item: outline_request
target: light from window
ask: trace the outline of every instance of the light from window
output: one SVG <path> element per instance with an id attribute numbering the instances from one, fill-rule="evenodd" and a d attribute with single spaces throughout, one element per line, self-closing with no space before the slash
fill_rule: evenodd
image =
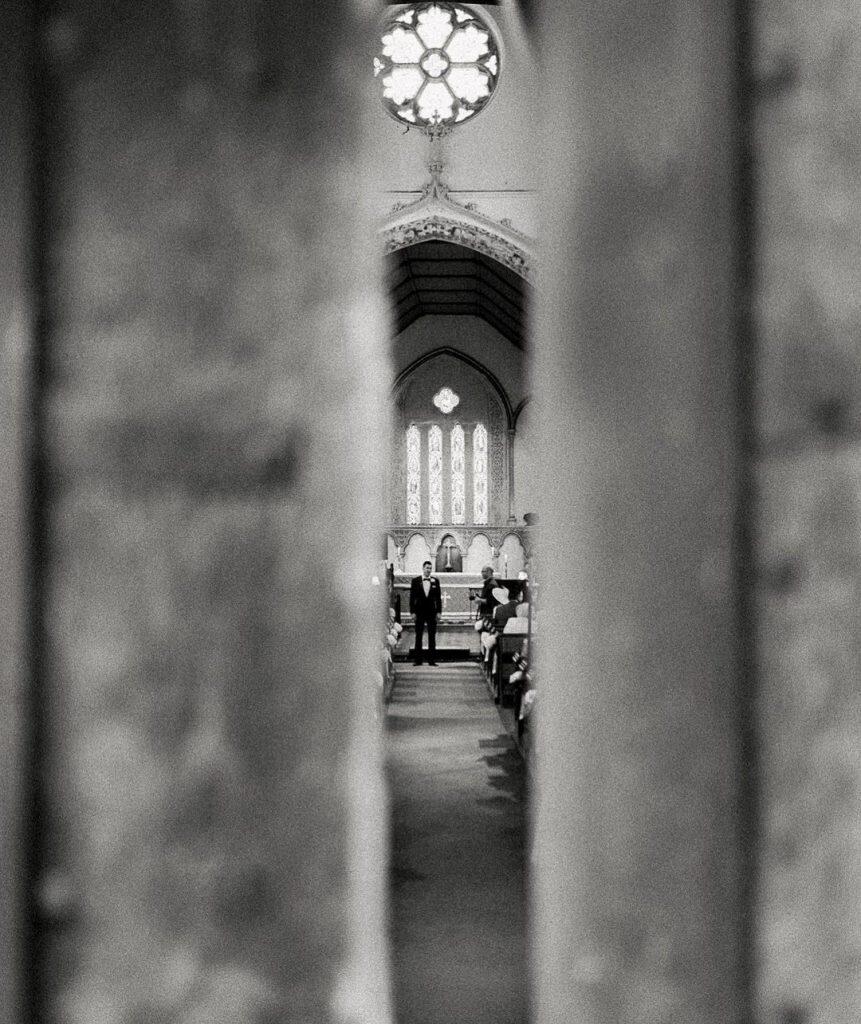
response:
<path id="1" fill-rule="evenodd" d="M 459 396 L 452 391 L 449 387 L 443 387 L 440 391 L 435 394 L 433 398 L 433 404 L 442 412 L 447 415 L 459 404 L 460 400 Z"/>
<path id="2" fill-rule="evenodd" d="M 486 524 L 488 520 L 488 439 L 487 430 L 481 423 L 475 427 L 473 434 L 473 479 L 474 501 L 474 524 Z"/>
<path id="3" fill-rule="evenodd" d="M 433 425 L 428 432 L 428 472 L 429 494 L 429 523 L 434 524 L 440 524 L 443 520 L 443 470 L 442 447 L 442 431 L 439 426 Z"/>
<path id="4" fill-rule="evenodd" d="M 407 520 L 409 525 L 419 524 L 421 520 L 421 438 L 420 431 L 415 425 L 411 425 L 407 432 Z"/>
<path id="5" fill-rule="evenodd" d="M 439 1 L 414 3 L 389 19 L 383 28 L 381 53 L 374 59 L 374 74 L 381 77 L 384 107 L 398 120 L 427 129 L 460 123 L 472 117 L 486 106 L 495 90 L 500 68 L 498 47 L 490 28 L 478 14 L 454 3 Z"/>
<path id="6" fill-rule="evenodd" d="M 455 524 L 465 524 L 465 478 L 464 467 L 465 459 L 464 455 L 465 445 L 463 428 L 458 424 L 452 428 L 450 437 L 451 449 L 451 521 Z"/>

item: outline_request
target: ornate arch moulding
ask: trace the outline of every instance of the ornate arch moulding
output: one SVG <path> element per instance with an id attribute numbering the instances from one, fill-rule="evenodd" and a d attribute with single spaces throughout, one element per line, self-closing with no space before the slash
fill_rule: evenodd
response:
<path id="1" fill-rule="evenodd" d="M 447 356 L 457 360 L 472 368 L 486 380 L 502 408 L 507 429 L 512 429 L 515 422 L 513 410 L 505 388 L 492 372 L 483 364 L 466 354 L 449 346 L 442 346 L 422 354 L 401 371 L 397 375 L 392 385 L 392 394 L 395 396 L 415 371 L 425 364 L 441 356 Z"/>
<path id="2" fill-rule="evenodd" d="M 452 536 L 465 555 L 474 538 L 480 535 L 485 537 L 494 549 L 500 551 L 504 541 L 509 535 L 517 538 L 521 543 L 527 558 L 532 558 L 534 549 L 534 528 L 527 526 L 514 526 L 507 524 L 503 526 L 471 525 L 459 525 L 408 526 L 389 526 L 385 531 L 387 535 L 401 551 L 405 551 L 408 544 L 412 537 L 417 535 L 427 542 L 432 559 L 436 556 L 442 543 L 446 536 Z"/>
<path id="3" fill-rule="evenodd" d="M 537 275 L 534 241 L 503 222 L 498 222 L 466 206 L 454 202 L 445 195 L 431 194 L 405 206 L 396 208 L 385 220 L 380 230 L 385 255 L 425 241 L 444 241 L 460 245 L 487 256 L 504 266 L 528 282 L 534 282 Z"/>

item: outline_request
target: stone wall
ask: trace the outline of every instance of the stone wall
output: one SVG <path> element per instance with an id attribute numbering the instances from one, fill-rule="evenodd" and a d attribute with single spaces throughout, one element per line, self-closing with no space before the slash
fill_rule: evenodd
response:
<path id="1" fill-rule="evenodd" d="M 28 545 L 31 535 L 26 467 L 31 455 L 32 425 L 28 400 L 34 324 L 28 270 L 32 265 L 30 224 L 32 176 L 28 65 L 33 53 L 24 4 L 9 3 L 0 10 L 0 188 L 0 222 L 3 226 L 0 248 L 0 653 L 0 889 L 0 1024 L 18 1024 L 26 981 L 25 893 L 27 884 L 26 783 L 30 759 L 28 630 L 30 589 L 27 584 Z"/>
<path id="2" fill-rule="evenodd" d="M 506 523 L 508 516 L 508 447 L 507 416 L 500 396 L 481 372 L 451 354 L 440 354 L 417 367 L 401 384 L 394 397 L 393 429 L 389 481 L 389 503 L 391 522 L 396 525 L 407 524 L 406 430 L 414 422 L 421 430 L 422 502 L 422 522 L 428 522 L 428 467 L 427 432 L 430 425 L 439 425 L 443 432 L 443 522 L 451 520 L 451 472 L 450 431 L 455 424 L 461 423 L 465 432 L 465 510 L 467 524 L 474 521 L 473 461 L 473 432 L 477 424 L 483 424 L 488 433 L 488 523 Z M 446 385 L 454 390 L 460 401 L 449 414 L 444 414 L 433 405 L 434 395 Z"/>
<path id="3" fill-rule="evenodd" d="M 808 4 L 791 0 L 761 0 L 755 11 L 755 152 L 757 164 L 756 333 L 758 338 L 757 405 L 759 706 L 763 824 L 763 852 L 759 890 L 759 1005 L 761 1024 L 855 1024 L 861 1004 L 861 533 L 861 81 L 861 20 L 854 4 Z"/>
<path id="4" fill-rule="evenodd" d="M 734 28 L 728 6 L 704 0 L 586 5 L 550 0 L 544 7 L 544 62 L 553 114 L 539 143 L 547 161 L 543 194 L 555 198 L 545 220 L 543 275 L 538 300 L 533 421 L 540 440 L 542 519 L 539 547 L 555 556 L 542 578 L 533 949 L 538 1024 L 577 1020 L 596 1024 L 727 1024 L 750 1019 L 745 956 L 744 844 L 740 810 L 744 771 L 739 724 L 739 646 L 733 552 L 743 458 L 736 440 L 734 188 Z"/>
<path id="5" fill-rule="evenodd" d="M 366 101 L 362 45 L 372 20 L 352 3 L 287 4 L 225 2 L 121 4 L 56 3 L 42 34 L 54 96 L 49 150 L 50 194 L 46 297 L 50 318 L 50 372 L 43 380 L 48 461 L 45 671 L 47 802 L 38 899 L 45 929 L 41 979 L 51 1019 L 83 1022 L 380 1021 L 387 1017 L 384 930 L 385 834 L 374 705 L 372 576 L 381 519 L 379 455 L 364 440 L 385 430 L 384 326 L 371 221 L 355 194 Z"/>
<path id="6" fill-rule="evenodd" d="M 497 379 L 505 390 L 512 409 L 527 395 L 525 354 L 485 321 L 475 316 L 431 316 L 421 316 L 395 338 L 392 345 L 392 358 L 397 375 L 417 359 L 432 351 L 444 347 L 455 348 L 485 366 Z"/>

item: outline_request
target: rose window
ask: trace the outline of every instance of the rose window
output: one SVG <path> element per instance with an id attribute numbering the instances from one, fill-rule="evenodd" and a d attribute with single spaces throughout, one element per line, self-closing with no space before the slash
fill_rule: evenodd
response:
<path id="1" fill-rule="evenodd" d="M 490 28 L 478 15 L 456 4 L 437 0 L 437 2 L 414 3 L 388 20 L 383 30 L 381 52 L 374 61 L 375 74 L 381 81 L 384 107 L 396 118 L 406 123 L 427 129 L 450 126 L 470 119 L 487 105 L 496 87 L 500 68 L 499 50 Z"/>

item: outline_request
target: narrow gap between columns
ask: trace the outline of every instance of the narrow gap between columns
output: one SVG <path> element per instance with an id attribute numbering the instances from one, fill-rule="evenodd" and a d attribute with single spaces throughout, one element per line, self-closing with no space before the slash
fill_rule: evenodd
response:
<path id="1" fill-rule="evenodd" d="M 752 314 L 755 284 L 756 204 L 754 137 L 755 96 L 752 69 L 753 39 L 753 18 L 750 0 L 735 0 L 733 13 L 735 25 L 735 94 L 736 140 L 735 163 L 736 198 L 735 209 L 736 241 L 735 259 L 736 339 L 736 467 L 738 488 L 734 534 L 734 571 L 738 644 L 736 683 L 740 770 L 738 786 L 741 863 L 741 908 L 738 941 L 739 959 L 740 1017 L 742 1024 L 753 1024 L 756 1018 L 756 945 L 758 866 L 760 826 L 759 786 L 760 782 L 756 658 L 757 645 L 755 531 L 757 509 L 755 472 L 756 434 L 755 378 L 756 372 L 756 332 Z"/>
<path id="2" fill-rule="evenodd" d="M 29 251 L 30 356 L 26 386 L 24 489 L 28 532 L 25 568 L 26 603 L 25 614 L 25 705 L 23 749 L 25 759 L 22 846 L 22 909 L 21 1020 L 27 1024 L 40 1024 L 48 1018 L 44 970 L 45 933 L 39 910 L 38 888 L 43 867 L 46 812 L 45 773 L 47 721 L 47 671 L 45 613 L 49 547 L 48 524 L 48 479 L 46 445 L 46 392 L 49 361 L 50 313 L 50 251 L 53 222 L 51 191 L 53 123 L 56 113 L 54 89 L 44 47 L 50 15 L 50 0 L 32 0 L 29 6 L 28 41 L 31 92 L 30 99 L 30 178 Z"/>

